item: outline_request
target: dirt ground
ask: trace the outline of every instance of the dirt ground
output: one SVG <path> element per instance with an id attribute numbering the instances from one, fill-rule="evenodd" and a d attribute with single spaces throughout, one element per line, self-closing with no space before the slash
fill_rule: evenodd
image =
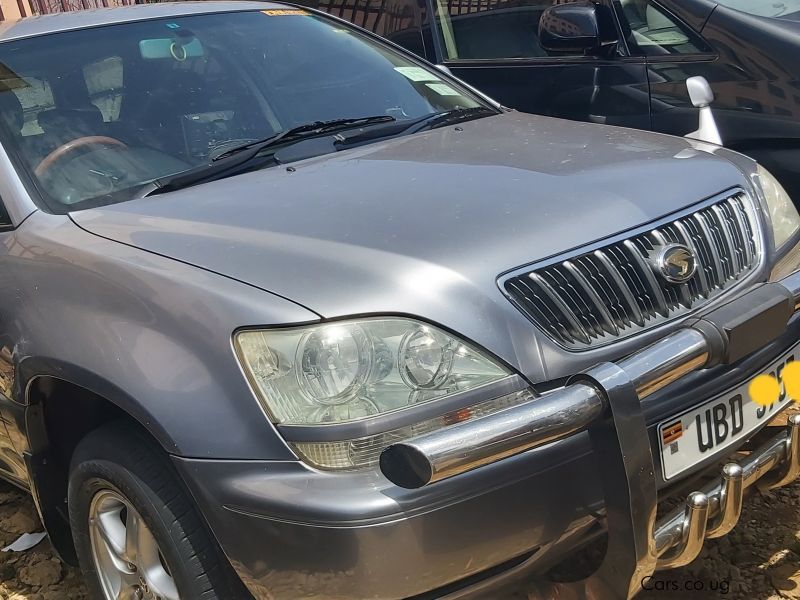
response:
<path id="1" fill-rule="evenodd" d="M 645 586 L 652 588 L 637 596 L 638 600 L 700 600 L 722 598 L 742 600 L 800 600 L 800 481 L 791 486 L 771 493 L 753 493 L 746 502 L 741 522 L 729 536 L 707 542 L 701 555 L 695 562 L 681 569 L 659 572 Z M 79 572 L 57 561 L 46 539 L 37 546 L 25 552 L 0 552 L 0 600 L 84 600 L 88 597 Z M 4 547 L 18 538 L 21 533 L 40 531 L 41 527 L 33 505 L 28 497 L 11 486 L 0 482 L 0 547 Z M 523 598 L 526 594 L 521 592 L 513 598 Z"/>

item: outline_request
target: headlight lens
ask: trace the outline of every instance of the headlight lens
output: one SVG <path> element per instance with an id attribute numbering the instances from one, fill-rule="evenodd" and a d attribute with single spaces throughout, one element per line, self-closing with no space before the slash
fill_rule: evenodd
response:
<path id="1" fill-rule="evenodd" d="M 510 371 L 496 361 L 458 338 L 435 327 L 406 318 L 376 318 L 284 329 L 239 331 L 234 337 L 237 352 L 263 406 L 275 423 L 290 425 L 308 425 L 353 422 L 435 400 L 496 381 L 510 375 Z"/>
<path id="2" fill-rule="evenodd" d="M 775 177 L 766 169 L 758 164 L 757 173 L 757 179 L 767 205 L 772 226 L 775 248 L 779 249 L 800 230 L 800 217 L 790 197 Z"/>

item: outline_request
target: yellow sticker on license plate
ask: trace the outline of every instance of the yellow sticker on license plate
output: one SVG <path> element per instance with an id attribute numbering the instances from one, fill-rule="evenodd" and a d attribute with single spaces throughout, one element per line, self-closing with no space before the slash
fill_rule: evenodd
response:
<path id="1" fill-rule="evenodd" d="M 761 406 L 750 399 L 748 391 L 749 381 L 738 386 L 726 394 L 660 424 L 658 428 L 661 448 L 661 462 L 664 479 L 668 480 L 688 470 L 710 457 L 716 456 L 726 448 L 744 440 L 763 425 L 770 421 L 793 402 L 782 389 L 778 402 L 767 406 Z M 780 378 L 780 373 L 785 365 L 795 359 L 797 346 L 772 363 L 764 372 Z"/>

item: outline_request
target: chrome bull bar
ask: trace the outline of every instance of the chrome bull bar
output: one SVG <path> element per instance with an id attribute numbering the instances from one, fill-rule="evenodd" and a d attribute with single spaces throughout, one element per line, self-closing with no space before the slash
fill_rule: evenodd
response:
<path id="1" fill-rule="evenodd" d="M 719 478 L 688 496 L 685 504 L 656 521 L 657 492 L 653 458 L 641 408 L 641 400 L 690 373 L 719 364 L 730 364 L 768 344 L 784 332 L 789 319 L 800 307 L 800 271 L 776 283 L 762 285 L 688 323 L 684 327 L 636 353 L 614 363 L 602 363 L 568 380 L 566 387 L 516 407 L 392 445 L 381 454 L 380 465 L 386 477 L 399 486 L 410 488 L 422 487 L 587 430 L 600 463 L 609 537 L 606 558 L 597 572 L 581 582 L 552 584 L 545 597 L 631 598 L 639 591 L 641 580 L 659 569 L 676 567 L 693 561 L 699 553 L 706 538 L 721 537 L 734 528 L 741 514 L 744 491 L 753 484 L 767 490 L 789 484 L 800 475 L 800 415 L 790 415 L 786 428 L 738 463 L 726 463 Z"/>

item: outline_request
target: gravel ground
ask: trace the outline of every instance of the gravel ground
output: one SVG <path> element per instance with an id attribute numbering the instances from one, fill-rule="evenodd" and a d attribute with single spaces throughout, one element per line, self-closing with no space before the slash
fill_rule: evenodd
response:
<path id="1" fill-rule="evenodd" d="M 791 486 L 772 493 L 753 493 L 746 502 L 742 518 L 736 529 L 728 536 L 707 542 L 701 556 L 693 563 L 684 568 L 659 572 L 648 584 L 654 588 L 637 596 L 638 600 L 699 600 L 721 598 L 733 598 L 739 600 L 800 600 L 800 481 Z M 59 563 L 46 540 L 33 549 L 18 553 L 0 552 L 0 600 L 88 600 L 79 572 Z M 0 483 L 0 548 L 10 544 L 22 533 L 40 531 L 41 527 L 29 497 L 6 484 Z M 522 590 L 514 599 L 523 599 L 526 595 Z"/>

